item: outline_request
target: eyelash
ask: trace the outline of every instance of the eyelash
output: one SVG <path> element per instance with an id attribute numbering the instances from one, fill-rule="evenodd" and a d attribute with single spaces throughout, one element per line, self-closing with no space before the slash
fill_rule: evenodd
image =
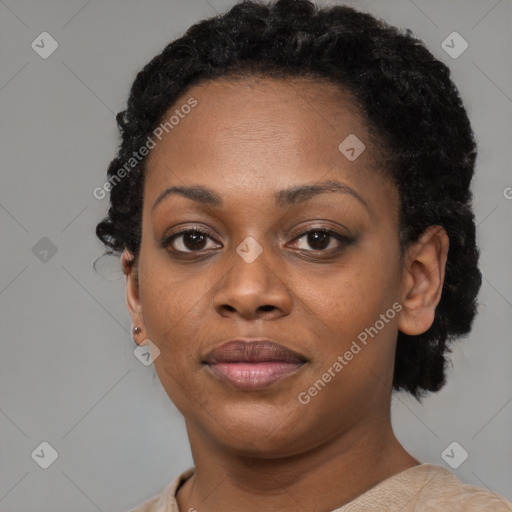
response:
<path id="1" fill-rule="evenodd" d="M 332 238 L 336 239 L 340 244 L 338 250 L 353 243 L 354 239 L 341 234 L 339 232 L 326 228 L 312 228 L 296 236 L 292 241 L 297 241 L 312 233 L 320 233 L 325 234 Z M 216 242 L 209 232 L 198 227 L 186 229 L 173 234 L 165 239 L 162 245 L 164 248 L 168 248 L 175 240 L 184 235 L 190 233 L 198 234 L 206 237 Z M 205 249 L 194 251 L 192 250 L 184 251 L 172 249 L 169 251 L 179 255 L 199 253 Z M 331 249 L 311 249 L 313 250 L 298 249 L 307 253 L 317 253 L 321 252 L 326 253 Z"/>

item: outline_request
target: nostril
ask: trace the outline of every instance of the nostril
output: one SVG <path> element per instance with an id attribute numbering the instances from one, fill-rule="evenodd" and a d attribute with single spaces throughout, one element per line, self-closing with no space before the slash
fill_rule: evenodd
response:
<path id="1" fill-rule="evenodd" d="M 259 309 L 263 311 L 272 311 L 274 308 L 274 306 L 270 305 L 263 305 L 265 306 L 261 306 L 257 309 Z"/>

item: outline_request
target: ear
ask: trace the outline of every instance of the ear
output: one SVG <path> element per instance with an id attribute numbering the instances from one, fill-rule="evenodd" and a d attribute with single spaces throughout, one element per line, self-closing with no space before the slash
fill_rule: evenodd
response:
<path id="1" fill-rule="evenodd" d="M 405 254 L 402 281 L 402 289 L 401 300 L 402 308 L 398 321 L 398 329 L 406 335 L 418 335 L 427 331 L 433 323 L 435 316 L 435 311 L 441 297 L 445 274 L 445 269 L 449 247 L 449 238 L 442 226 L 429 226 L 418 240 L 409 246 Z"/>
<path id="2" fill-rule="evenodd" d="M 145 345 L 146 336 L 140 299 L 138 277 L 138 269 L 133 255 L 129 250 L 125 249 L 122 255 L 121 260 L 123 271 L 126 277 L 126 298 L 128 310 L 132 320 L 132 335 L 134 340 L 137 345 Z M 140 327 L 140 332 L 136 333 L 133 332 L 134 327 Z"/>

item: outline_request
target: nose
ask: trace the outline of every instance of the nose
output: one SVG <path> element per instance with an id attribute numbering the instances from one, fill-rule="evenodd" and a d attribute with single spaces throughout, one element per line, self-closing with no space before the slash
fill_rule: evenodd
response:
<path id="1" fill-rule="evenodd" d="M 279 264 L 274 261 L 269 261 L 271 256 L 268 251 L 264 250 L 254 261 L 249 263 L 237 254 L 233 254 L 233 264 L 229 269 L 225 276 L 218 284 L 214 293 L 213 304 L 217 313 L 224 317 L 241 317 L 247 320 L 253 320 L 262 318 L 273 319 L 288 315 L 291 311 L 292 301 L 287 285 L 279 276 Z"/>

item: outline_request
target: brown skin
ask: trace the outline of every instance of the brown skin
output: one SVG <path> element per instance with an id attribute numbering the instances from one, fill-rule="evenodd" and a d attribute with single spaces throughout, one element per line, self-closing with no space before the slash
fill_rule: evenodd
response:
<path id="1" fill-rule="evenodd" d="M 126 250 L 121 260 L 127 277 L 127 300 L 133 324 L 143 329 L 134 341 L 143 345 L 148 338 L 162 351 L 153 364 L 164 388 L 185 419 L 196 472 L 179 490 L 177 497 L 181 511 L 218 512 L 266 510 L 328 512 L 346 503 L 383 480 L 418 463 L 397 441 L 391 429 L 390 402 L 397 330 L 414 336 L 430 328 L 441 294 L 449 241 L 443 228 L 432 226 L 401 257 L 398 234 L 398 194 L 395 186 L 375 171 L 379 156 L 348 94 L 333 85 L 302 79 L 251 79 L 237 81 L 217 80 L 192 87 L 173 109 L 194 97 L 199 103 L 152 151 L 147 161 L 140 254 L 134 260 Z M 214 377 L 202 361 L 208 351 L 235 336 L 270 338 L 305 356 L 309 361 L 296 373 L 260 391 L 241 391 Z M 365 329 L 376 322 L 397 301 L 404 308 L 305 406 L 298 401 L 298 394 L 309 389 Z M 368 206 L 347 193 L 325 192 L 297 204 L 277 207 L 273 194 L 280 189 L 334 179 L 352 188 Z M 154 202 L 167 187 L 201 185 L 214 189 L 223 200 L 223 206 L 209 206 L 179 195 L 168 196 L 152 211 Z M 332 237 L 323 245 L 310 243 L 304 232 L 327 227 L 355 240 L 345 246 Z M 337 147 L 352 132 L 366 144 L 366 150 L 354 161 L 347 160 Z M 163 240 L 180 230 L 199 226 L 212 234 L 198 247 L 185 235 L 162 247 Z M 263 254 L 249 264 L 234 251 L 250 235 L 263 247 Z M 180 258 L 171 249 L 190 250 L 201 248 Z"/>

